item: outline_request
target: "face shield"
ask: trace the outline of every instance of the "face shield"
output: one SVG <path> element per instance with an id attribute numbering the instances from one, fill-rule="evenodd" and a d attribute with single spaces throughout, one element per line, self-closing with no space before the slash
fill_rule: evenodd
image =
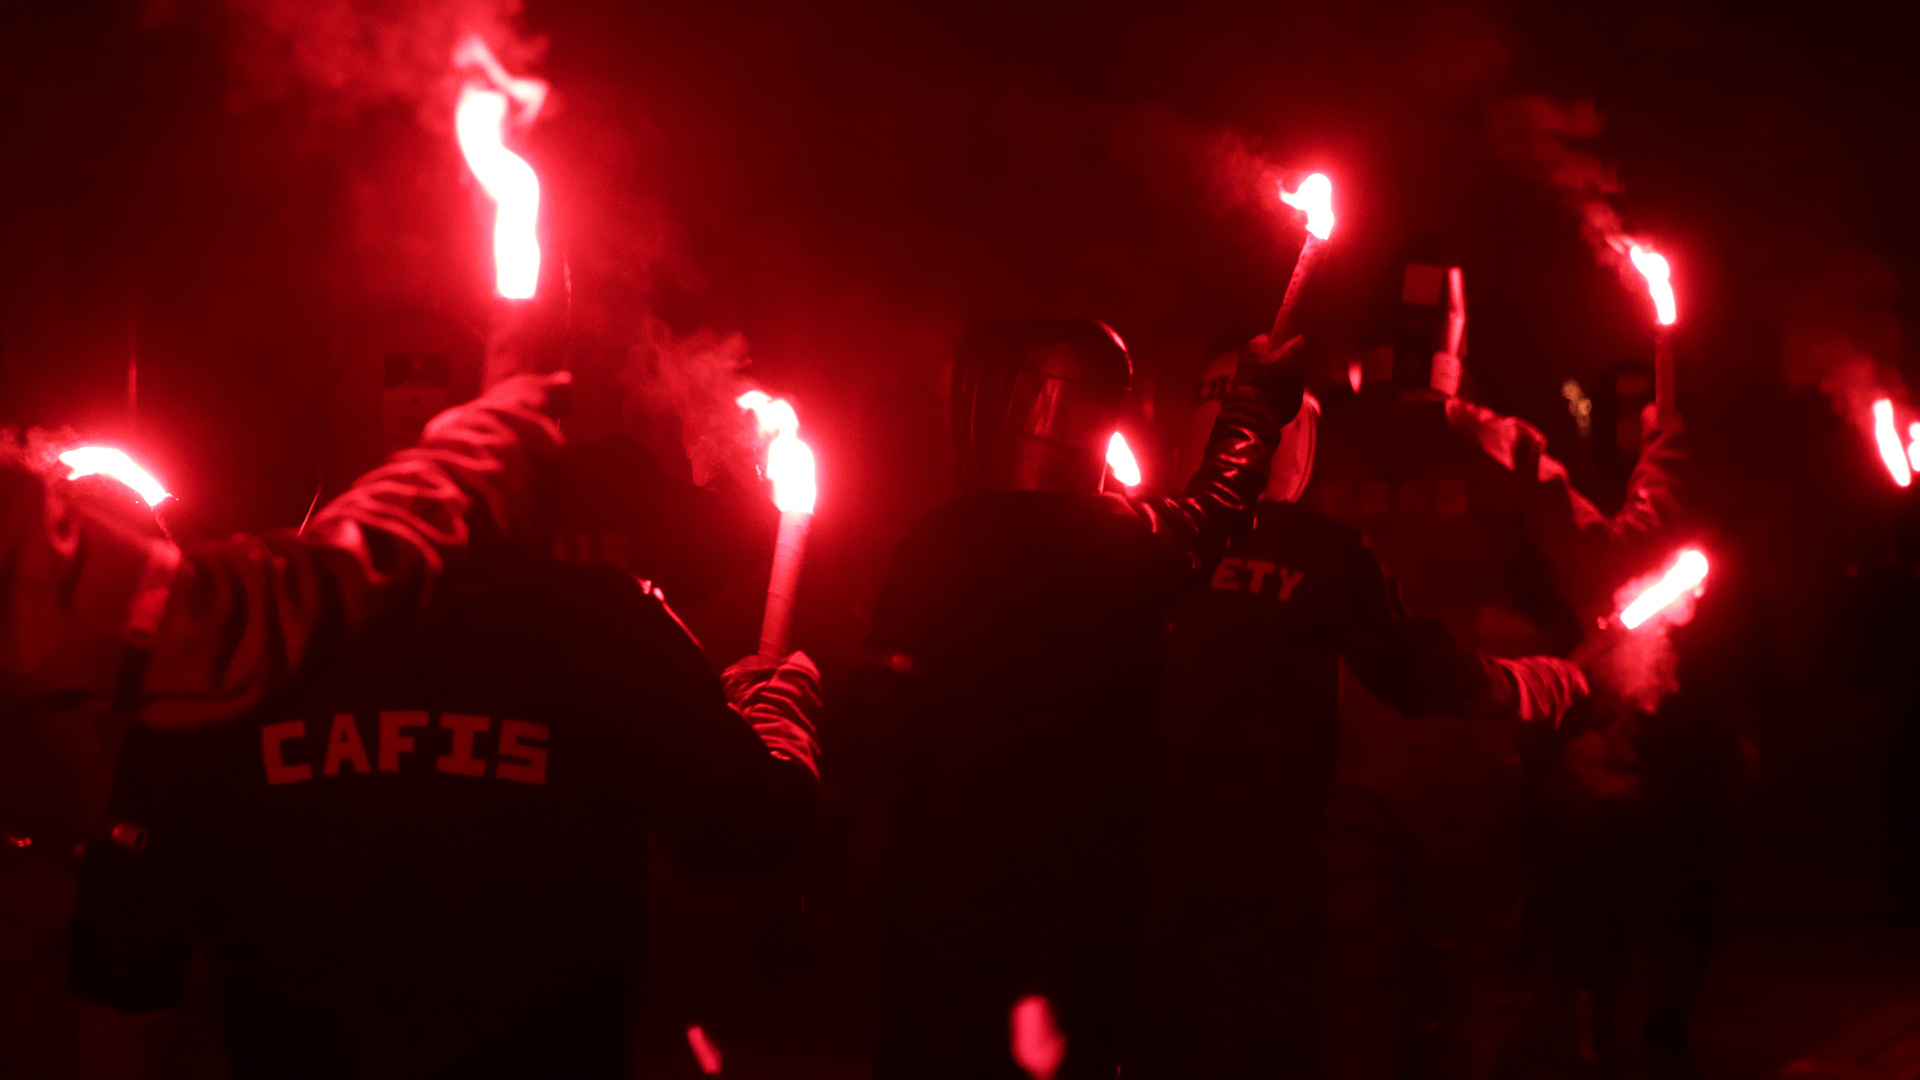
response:
<path id="1" fill-rule="evenodd" d="M 978 325 L 964 337 L 955 363 L 953 390 L 953 438 L 962 485 L 970 490 L 1098 491 L 1108 442 L 1123 412 L 1131 382 L 1131 363 L 1123 344 L 1110 328 L 1093 320 L 1004 320 Z"/>

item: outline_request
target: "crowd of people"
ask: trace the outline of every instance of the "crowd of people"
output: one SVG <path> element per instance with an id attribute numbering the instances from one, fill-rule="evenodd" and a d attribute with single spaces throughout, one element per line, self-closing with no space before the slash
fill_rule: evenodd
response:
<path id="1" fill-rule="evenodd" d="M 211 971 L 235 1077 L 618 1077 L 632 1074 L 650 834 L 695 872 L 767 874 L 847 833 L 842 815 L 884 806 L 872 1074 L 879 1077 L 1497 1077 L 1518 1075 L 1528 1017 L 1545 1016 L 1569 1067 L 1605 1071 L 1625 940 L 1652 927 L 1656 979 L 1647 1046 L 1680 1058 L 1711 939 L 1713 826 L 1698 784 L 1652 768 L 1661 745 L 1712 763 L 1737 758 L 1711 717 L 1667 723 L 1630 687 L 1613 593 L 1666 558 L 1679 530 L 1683 432 L 1646 408 L 1622 508 L 1607 516 L 1576 490 L 1536 429 L 1462 398 L 1466 319 L 1460 270 L 1417 251 L 1394 266 L 1387 303 L 1350 357 L 1297 337 L 1227 351 L 1196 384 L 1186 484 L 1174 495 L 1112 491 L 1104 455 L 1134 392 L 1132 362 L 1118 334 L 1090 318 L 979 323 L 956 344 L 952 388 L 954 452 L 962 493 L 910 530 L 879 587 L 865 662 L 823 681 L 807 654 L 746 657 L 717 672 L 655 585 L 622 568 L 555 559 L 555 496 L 583 464 L 565 439 L 568 376 L 517 376 L 431 420 L 417 440 L 319 511 L 305 529 L 180 545 L 109 479 L 68 480 L 31 441 L 11 447 L 0 478 L 0 688 L 15 737 L 7 771 L 46 769 L 66 742 L 114 763 L 110 789 L 72 793 L 71 826 L 37 829 L 35 845 L 83 852 L 58 930 L 67 991 L 90 1005 L 93 1075 L 113 1075 L 112 1020 L 180 1006 L 196 954 Z M 1694 875 L 1640 921 L 1632 885 L 1659 861 Z"/>

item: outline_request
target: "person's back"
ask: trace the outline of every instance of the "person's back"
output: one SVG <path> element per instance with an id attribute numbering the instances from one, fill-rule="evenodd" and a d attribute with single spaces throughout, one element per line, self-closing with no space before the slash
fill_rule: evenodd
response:
<path id="1" fill-rule="evenodd" d="M 90 853 L 75 941 L 74 988 L 84 996 L 136 1012 L 177 1000 L 190 936 L 202 943 L 217 982 L 236 1076 L 625 1076 L 630 1069 L 630 1030 L 643 931 L 645 850 L 651 825 L 685 861 L 717 870 L 764 867 L 799 837 L 815 799 L 810 736 L 791 724 L 764 740 L 729 704 L 694 642 L 644 584 L 612 570 L 541 562 L 449 579 L 422 626 L 386 647 L 303 679 L 252 716 L 218 728 L 181 734 L 140 731 L 127 744 L 115 788 L 116 841 Z"/>
<path id="2" fill-rule="evenodd" d="M 1319 840 L 1341 745 L 1342 666 L 1392 709 L 1407 717 L 1449 711 L 1490 726 L 1515 719 L 1554 723 L 1586 689 L 1573 664 L 1545 657 L 1498 661 L 1467 648 L 1437 620 L 1413 618 L 1357 529 L 1296 503 L 1316 459 L 1318 405 L 1310 404 L 1285 434 L 1252 533 L 1236 539 L 1208 581 L 1188 592 L 1171 623 L 1162 723 L 1150 971 L 1141 1001 L 1148 1049 L 1139 1070 L 1145 1076 L 1293 1076 L 1319 1073 L 1318 959 L 1324 886 Z"/>
<path id="3" fill-rule="evenodd" d="M 963 340 L 955 368 L 956 455 L 971 493 L 927 516 L 902 543 L 875 608 L 872 646 L 891 663 L 857 672 L 872 695 L 884 752 L 874 755 L 867 784 L 885 792 L 888 811 L 881 927 L 884 972 L 876 1075 L 916 1078 L 1018 1075 L 1016 1061 L 1051 1076 L 1111 1076 L 1120 1056 L 1130 929 L 1141 898 L 1162 631 L 1177 588 L 1248 522 L 1283 422 L 1299 408 L 1299 382 L 1279 365 L 1262 365 L 1234 389 L 1199 474 L 1179 497 L 1102 496 L 1103 457 L 1131 379 L 1131 362 L 1111 329 L 1084 319 L 986 323 Z"/>
<path id="4" fill-rule="evenodd" d="M 1109 497 L 1038 492 L 994 492 L 968 497 L 935 512 L 903 545 L 876 617 L 875 640 L 914 659 L 889 806 L 892 833 L 883 900 L 890 984 L 908 989 L 884 1027 L 881 1066 L 904 1076 L 937 1059 L 957 1075 L 980 1075 L 1005 1059 L 1007 1007 L 1025 994 L 1046 994 L 1086 1053 L 1109 1053 L 1124 968 L 1125 932 L 1134 910 L 1150 786 L 1145 771 L 1159 672 L 1157 647 L 1172 579 L 1183 569 L 1122 501 Z"/>
<path id="5" fill-rule="evenodd" d="M 1362 355 L 1360 393 L 1328 407 L 1314 477 L 1302 501 L 1360 530 L 1402 591 L 1411 614 L 1443 620 L 1463 643 L 1506 657 L 1569 650 L 1630 568 L 1638 571 L 1673 510 L 1673 483 L 1665 470 L 1679 454 L 1670 432 L 1648 444 L 1622 512 L 1608 519 L 1575 490 L 1536 429 L 1457 398 L 1466 314 L 1459 270 L 1407 262 L 1394 285 L 1392 342 Z M 1519 727 L 1448 715 L 1405 716 L 1345 677 L 1338 779 L 1328 813 L 1332 1076 L 1377 1078 L 1400 1074 L 1414 1031 L 1428 1072 L 1453 1077 L 1490 1076 L 1511 1050 L 1526 992 L 1519 956 L 1523 804 Z"/>

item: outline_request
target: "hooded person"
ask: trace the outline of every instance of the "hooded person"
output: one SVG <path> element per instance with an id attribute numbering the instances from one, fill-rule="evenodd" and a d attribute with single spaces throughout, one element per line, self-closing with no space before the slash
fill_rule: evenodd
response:
<path id="1" fill-rule="evenodd" d="M 858 670 L 848 680 L 877 746 L 848 755 L 887 806 L 880 907 L 883 984 L 876 1076 L 926 1078 L 1016 1075 L 1020 1061 L 1060 1077 L 1112 1077 L 1120 1056 L 1129 934 L 1141 901 L 1161 632 L 1172 602 L 1196 575 L 1210 572 L 1227 540 L 1248 525 L 1282 427 L 1299 410 L 1298 341 L 1274 363 L 1247 366 L 1229 388 L 1202 467 L 1179 496 L 1103 495 L 1104 453 L 1125 412 L 1131 385 L 1131 358 L 1113 330 L 1089 319 L 996 321 L 974 327 L 960 343 L 953 376 L 954 451 L 965 493 L 915 525 L 895 554 L 875 607 L 872 645 L 888 661 Z"/>
<path id="2" fill-rule="evenodd" d="M 234 1077 L 630 1077 L 651 834 L 686 868 L 717 873 L 763 872 L 785 859 L 805 833 L 817 800 L 818 674 L 805 654 L 743 660 L 717 675 L 657 588 L 605 560 L 566 562 L 579 519 L 563 534 L 538 537 L 515 556 L 447 568 L 428 606 L 403 629 L 305 670 L 246 714 L 218 726 L 182 731 L 130 730 L 114 777 L 110 834 L 87 847 L 71 947 L 69 987 L 78 997 L 124 1014 L 163 1012 L 181 1004 L 194 947 L 204 951 L 216 985 Z M 557 461 L 558 489 L 617 498 L 603 454 L 570 452 Z"/>
<path id="3" fill-rule="evenodd" d="M 1537 429 L 1461 399 L 1466 333 L 1465 275 L 1430 243 L 1413 244 L 1388 275 L 1361 355 L 1359 392 L 1330 406 L 1322 420 L 1316 469 L 1302 503 L 1359 530 L 1399 588 L 1410 613 L 1444 622 L 1460 641 L 1501 657 L 1566 651 L 1606 608 L 1616 585 L 1659 564 L 1678 506 L 1679 432 L 1650 432 L 1618 513 L 1605 516 L 1574 489 Z M 1343 688 L 1339 765 L 1329 812 L 1330 1076 L 1350 1080 L 1400 1075 L 1411 1046 L 1435 1075 L 1467 1078 L 1491 1076 L 1509 1058 L 1526 994 L 1520 955 L 1522 789 L 1518 726 L 1451 714 L 1411 717 L 1350 677 Z"/>
<path id="4" fill-rule="evenodd" d="M 1358 531 L 1298 502 L 1313 473 L 1321 409 L 1311 394 L 1283 433 L 1251 533 L 1233 540 L 1213 574 L 1188 592 L 1172 619 L 1162 711 L 1153 889 L 1137 1026 L 1145 1035 L 1129 1076 L 1214 1078 L 1318 1075 L 1319 977 L 1324 878 L 1320 845 L 1326 800 L 1333 783 L 1339 739 L 1342 662 L 1377 697 L 1409 717 L 1445 711 L 1496 722 L 1556 723 L 1589 687 L 1574 663 L 1549 657 L 1497 659 L 1461 645 L 1441 622 L 1410 617 Z M 1193 432 L 1209 427 L 1236 366 L 1265 348 L 1258 339 L 1244 352 L 1225 352 L 1206 367 L 1190 402 Z"/>

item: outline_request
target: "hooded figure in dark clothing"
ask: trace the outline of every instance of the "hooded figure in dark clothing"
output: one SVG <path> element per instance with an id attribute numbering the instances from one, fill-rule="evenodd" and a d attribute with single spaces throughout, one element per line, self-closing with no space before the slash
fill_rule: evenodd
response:
<path id="1" fill-rule="evenodd" d="M 1022 1076 L 1022 1071 L 1111 1078 L 1119 1058 L 1127 937 L 1141 898 L 1163 626 L 1183 586 L 1210 571 L 1227 539 L 1248 525 L 1282 426 L 1300 407 L 1300 381 L 1286 359 L 1247 366 L 1227 393 L 1203 465 L 1182 495 L 1134 498 L 1102 493 L 1104 451 L 1120 420 L 1132 378 L 1128 353 L 1109 327 L 1087 320 L 998 322 L 976 328 L 961 344 L 954 375 L 955 443 L 966 494 L 926 517 L 900 546 L 875 612 L 874 644 L 891 662 L 857 673 L 866 695 L 884 700 L 876 725 L 889 744 L 872 767 L 890 810 L 881 929 L 885 977 L 876 1076 L 913 1078 Z"/>

